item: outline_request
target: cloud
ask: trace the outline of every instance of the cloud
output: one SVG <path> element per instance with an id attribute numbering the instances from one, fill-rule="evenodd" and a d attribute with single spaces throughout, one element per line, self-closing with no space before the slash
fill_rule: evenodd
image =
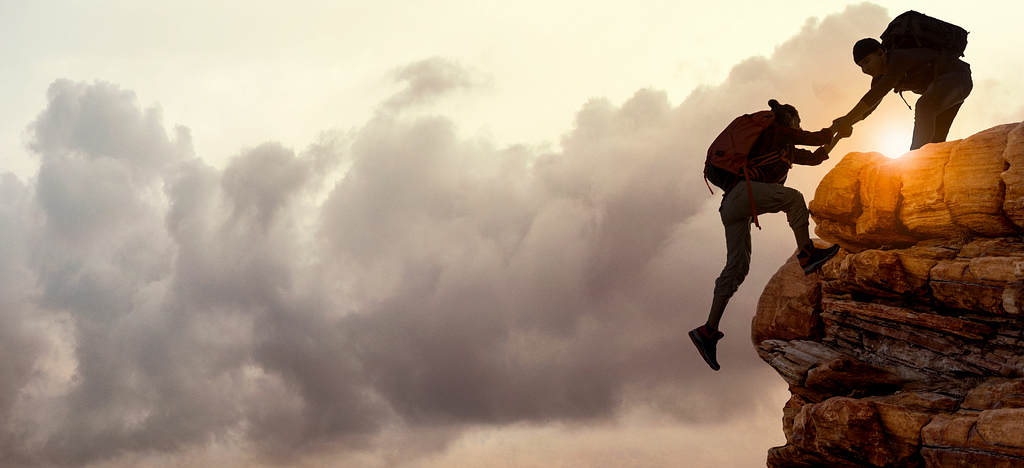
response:
<path id="1" fill-rule="evenodd" d="M 393 77 L 398 82 L 405 82 L 407 85 L 405 89 L 394 95 L 381 104 L 381 110 L 393 112 L 397 112 L 414 106 L 427 104 L 447 94 L 462 90 L 466 91 L 489 85 L 489 80 L 481 75 L 462 66 L 457 62 L 450 59 L 439 57 L 431 57 L 405 66 L 395 71 Z"/>
<path id="2" fill-rule="evenodd" d="M 195 156 L 186 127 L 166 132 L 159 107 L 140 108 L 134 94 L 109 83 L 54 82 L 48 93 L 48 105 L 29 127 L 29 147 L 40 156 L 39 177 L 25 183 L 9 175 L 0 178 L 0 240 L 5 240 L 0 285 L 0 444 L 10 466 L 77 466 L 231 446 L 255 453 L 259 463 L 276 464 L 341 448 L 373 457 L 415 457 L 420 449 L 436 450 L 470 427 L 560 422 L 579 425 L 610 421 L 631 410 L 644 407 L 680 423 L 711 426 L 735 420 L 759 407 L 764 376 L 738 326 L 722 350 L 731 370 L 711 376 L 686 342 L 684 332 L 703 321 L 703 311 L 722 260 L 719 222 L 701 176 L 705 145 L 733 116 L 765 107 L 770 97 L 797 105 L 808 124 L 824 125 L 859 98 L 846 51 L 852 42 L 885 24 L 885 10 L 865 3 L 806 26 L 771 55 L 738 63 L 721 86 L 700 88 L 674 107 L 661 90 L 641 89 L 620 106 L 601 98 L 584 103 L 556 153 L 525 145 L 500 148 L 486 138 L 462 138 L 454 121 L 439 115 L 405 116 L 401 111 L 449 93 L 478 88 L 480 79 L 454 62 L 436 58 L 411 64 L 395 74 L 409 86 L 380 104 L 380 113 L 352 132 L 329 131 L 301 152 L 270 142 L 240 151 L 221 171 Z M 766 237 L 786 247 L 770 254 L 784 259 L 791 241 L 784 232 Z M 412 434 L 406 449 L 383 446 L 397 434 Z M 736 307 L 730 326 L 749 320 L 749 312 Z M 758 292 L 749 286 L 735 302 L 748 305 Z M 778 263 L 756 265 L 752 277 L 769 274 Z"/>

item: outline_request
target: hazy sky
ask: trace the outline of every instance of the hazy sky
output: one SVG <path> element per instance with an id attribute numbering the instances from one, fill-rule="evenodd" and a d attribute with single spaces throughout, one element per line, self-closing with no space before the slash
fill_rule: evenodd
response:
<path id="1" fill-rule="evenodd" d="M 764 284 L 795 247 L 783 218 L 769 215 L 755 235 L 752 272 L 725 314 L 720 373 L 709 371 L 684 334 L 704 321 L 725 249 L 716 204 L 700 176 L 706 145 L 734 115 L 763 109 L 771 97 L 799 108 L 805 129 L 819 129 L 854 105 L 870 81 L 851 63 L 852 42 L 879 34 L 890 17 L 920 4 L 802 1 L 779 7 L 760 2 L 514 2 L 250 2 L 0 1 L 0 374 L 0 465 L 99 467 L 536 467 L 759 466 L 769 447 L 782 444 L 781 409 L 788 396 L 784 383 L 755 353 L 748 334 L 753 307 Z M 975 86 L 949 136 L 958 139 L 990 126 L 1024 119 L 1024 60 L 1014 46 L 1019 42 L 1014 2 L 930 2 L 924 11 L 971 30 L 966 59 L 973 67 Z M 795 168 L 789 183 L 811 198 L 818 179 L 846 152 L 877 150 L 896 158 L 909 144 L 913 113 L 894 94 L 819 168 Z"/>

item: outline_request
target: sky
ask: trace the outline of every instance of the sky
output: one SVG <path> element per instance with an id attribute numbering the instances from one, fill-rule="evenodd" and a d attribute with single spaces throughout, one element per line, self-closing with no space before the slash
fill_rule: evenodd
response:
<path id="1" fill-rule="evenodd" d="M 858 38 L 878 35 L 894 14 L 916 8 L 971 30 L 967 54 L 976 87 L 950 131 L 951 139 L 1024 118 L 1024 59 L 1017 53 L 1013 2 L 929 2 L 926 9 L 908 2 L 793 1 L 781 7 L 758 2 L 515 2 L 244 2 L 0 1 L 0 333 L 0 465 L 7 467 L 551 467 L 761 467 L 769 447 L 781 445 L 785 382 L 755 354 L 748 328 L 760 290 L 796 247 L 782 215 L 764 215 L 755 235 L 752 271 L 725 313 L 719 373 L 706 368 L 685 333 L 704 321 L 725 252 L 715 195 L 700 177 L 706 146 L 734 116 L 766 108 L 769 98 L 795 105 L 807 130 L 825 127 L 856 104 L 870 81 L 853 65 L 849 49 Z M 897 158 L 909 144 L 914 113 L 891 94 L 824 165 L 794 168 L 787 183 L 812 198 L 818 180 L 848 151 L 878 151 Z"/>

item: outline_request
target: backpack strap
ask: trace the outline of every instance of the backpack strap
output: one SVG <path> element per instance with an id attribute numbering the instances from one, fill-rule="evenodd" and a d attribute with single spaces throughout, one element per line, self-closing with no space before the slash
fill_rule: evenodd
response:
<path id="1" fill-rule="evenodd" d="M 905 104 L 906 106 L 907 104 L 908 109 L 913 110 L 913 109 L 909 104 L 903 95 L 903 90 L 898 91 L 898 93 Z"/>
<path id="2" fill-rule="evenodd" d="M 912 34 L 916 43 L 918 47 L 923 47 L 920 38 L 923 34 L 921 29 L 920 18 L 916 16 L 911 19 L 910 24 L 912 30 Z"/>
<path id="3" fill-rule="evenodd" d="M 747 189 L 751 207 L 752 215 L 754 222 L 755 226 L 760 230 L 762 229 L 759 223 L 757 215 L 757 211 L 752 192 L 752 188 L 749 175 L 748 177 L 747 166 L 749 165 L 745 164 L 742 168 L 743 173 Z"/>
<path id="4" fill-rule="evenodd" d="M 714 194 L 713 190 L 710 185 L 707 176 L 707 171 L 709 166 L 710 160 L 711 159 L 706 159 L 705 163 L 704 174 L 704 180 L 712 195 L 713 194 Z"/>

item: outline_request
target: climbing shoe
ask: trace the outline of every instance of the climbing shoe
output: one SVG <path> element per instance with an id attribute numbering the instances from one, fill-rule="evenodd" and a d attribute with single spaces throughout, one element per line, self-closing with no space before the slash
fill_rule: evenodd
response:
<path id="1" fill-rule="evenodd" d="M 713 370 L 717 371 L 721 368 L 716 359 L 716 350 L 717 342 L 724 337 L 723 333 L 705 324 L 689 332 L 689 336 L 705 361 Z"/>
<path id="2" fill-rule="evenodd" d="M 811 241 L 801 249 L 797 256 L 799 262 L 806 276 L 816 271 L 829 260 L 835 256 L 840 248 L 840 245 L 833 245 L 826 249 L 817 249 Z"/>

